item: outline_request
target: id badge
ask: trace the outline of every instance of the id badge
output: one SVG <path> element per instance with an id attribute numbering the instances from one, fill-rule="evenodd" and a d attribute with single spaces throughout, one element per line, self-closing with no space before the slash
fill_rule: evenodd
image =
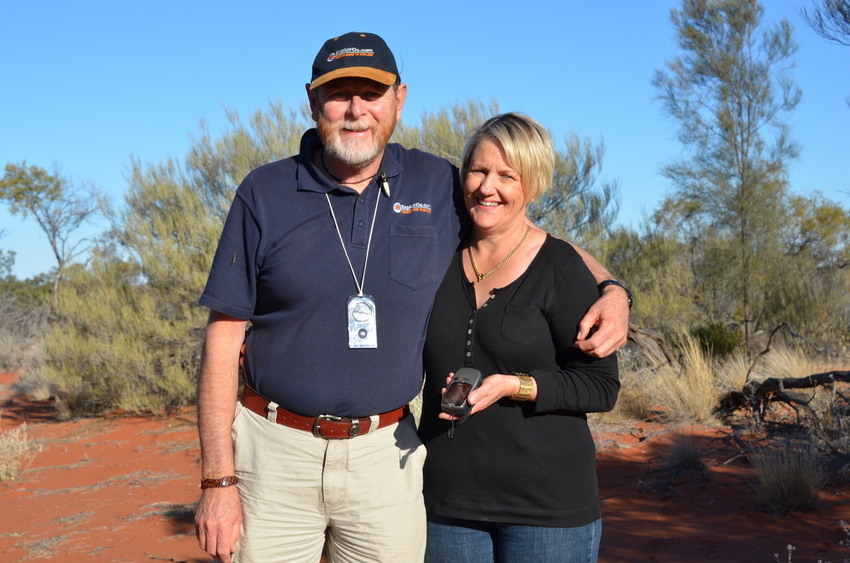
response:
<path id="1" fill-rule="evenodd" d="M 349 298 L 347 302 L 348 329 L 349 341 L 349 348 L 377 348 L 376 319 L 375 303 L 371 296 L 367 295 L 360 296 L 356 295 Z"/>

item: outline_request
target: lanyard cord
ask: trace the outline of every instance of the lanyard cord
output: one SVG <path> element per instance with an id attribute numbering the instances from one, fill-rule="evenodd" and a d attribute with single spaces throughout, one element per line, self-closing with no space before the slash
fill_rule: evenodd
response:
<path id="1" fill-rule="evenodd" d="M 347 260 L 358 291 L 358 296 L 362 297 L 364 295 L 363 290 L 365 283 L 365 277 L 372 237 L 375 225 L 378 206 L 381 196 L 380 191 L 376 195 L 376 203 L 367 243 L 366 256 L 364 260 L 363 272 L 359 283 L 354 269 L 345 245 L 328 193 L 326 192 L 326 197 L 337 233 Z"/>

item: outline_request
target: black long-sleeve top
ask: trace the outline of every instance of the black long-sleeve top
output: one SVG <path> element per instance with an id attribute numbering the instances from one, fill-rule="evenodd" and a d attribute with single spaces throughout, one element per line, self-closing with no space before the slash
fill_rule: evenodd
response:
<path id="1" fill-rule="evenodd" d="M 595 446 L 587 424 L 586 413 L 610 410 L 616 401 L 619 385 L 616 357 L 593 359 L 574 347 L 579 321 L 598 296 L 595 280 L 570 244 L 549 236 L 525 273 L 506 287 L 498 290 L 477 311 L 473 284 L 465 278 L 460 251 L 455 257 L 437 293 L 429 325 L 424 352 L 426 379 L 420 433 L 428 452 L 424 470 L 424 496 L 428 513 L 447 517 L 527 525 L 569 527 L 586 525 L 600 517 L 595 461 Z M 504 398 L 456 426 L 453 439 L 448 438 L 450 423 L 438 418 L 441 390 L 448 374 L 462 367 L 475 367 L 486 377 L 492 374 L 528 373 L 535 378 L 538 389 L 537 402 L 519 402 Z"/>

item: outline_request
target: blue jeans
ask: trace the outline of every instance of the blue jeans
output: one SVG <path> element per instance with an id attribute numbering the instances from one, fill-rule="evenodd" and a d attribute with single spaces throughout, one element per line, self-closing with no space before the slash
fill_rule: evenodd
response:
<path id="1" fill-rule="evenodd" d="M 464 520 L 429 516 L 425 563 L 593 563 L 597 562 L 601 531 L 601 519 L 582 527 L 564 528 L 515 525 Z"/>

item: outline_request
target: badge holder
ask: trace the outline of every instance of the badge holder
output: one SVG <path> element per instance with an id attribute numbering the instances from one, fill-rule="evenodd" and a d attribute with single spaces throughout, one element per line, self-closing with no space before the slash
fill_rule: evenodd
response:
<path id="1" fill-rule="evenodd" d="M 375 303 L 373 299 L 370 295 L 356 295 L 349 298 L 347 302 L 349 348 L 377 348 L 376 316 Z"/>

